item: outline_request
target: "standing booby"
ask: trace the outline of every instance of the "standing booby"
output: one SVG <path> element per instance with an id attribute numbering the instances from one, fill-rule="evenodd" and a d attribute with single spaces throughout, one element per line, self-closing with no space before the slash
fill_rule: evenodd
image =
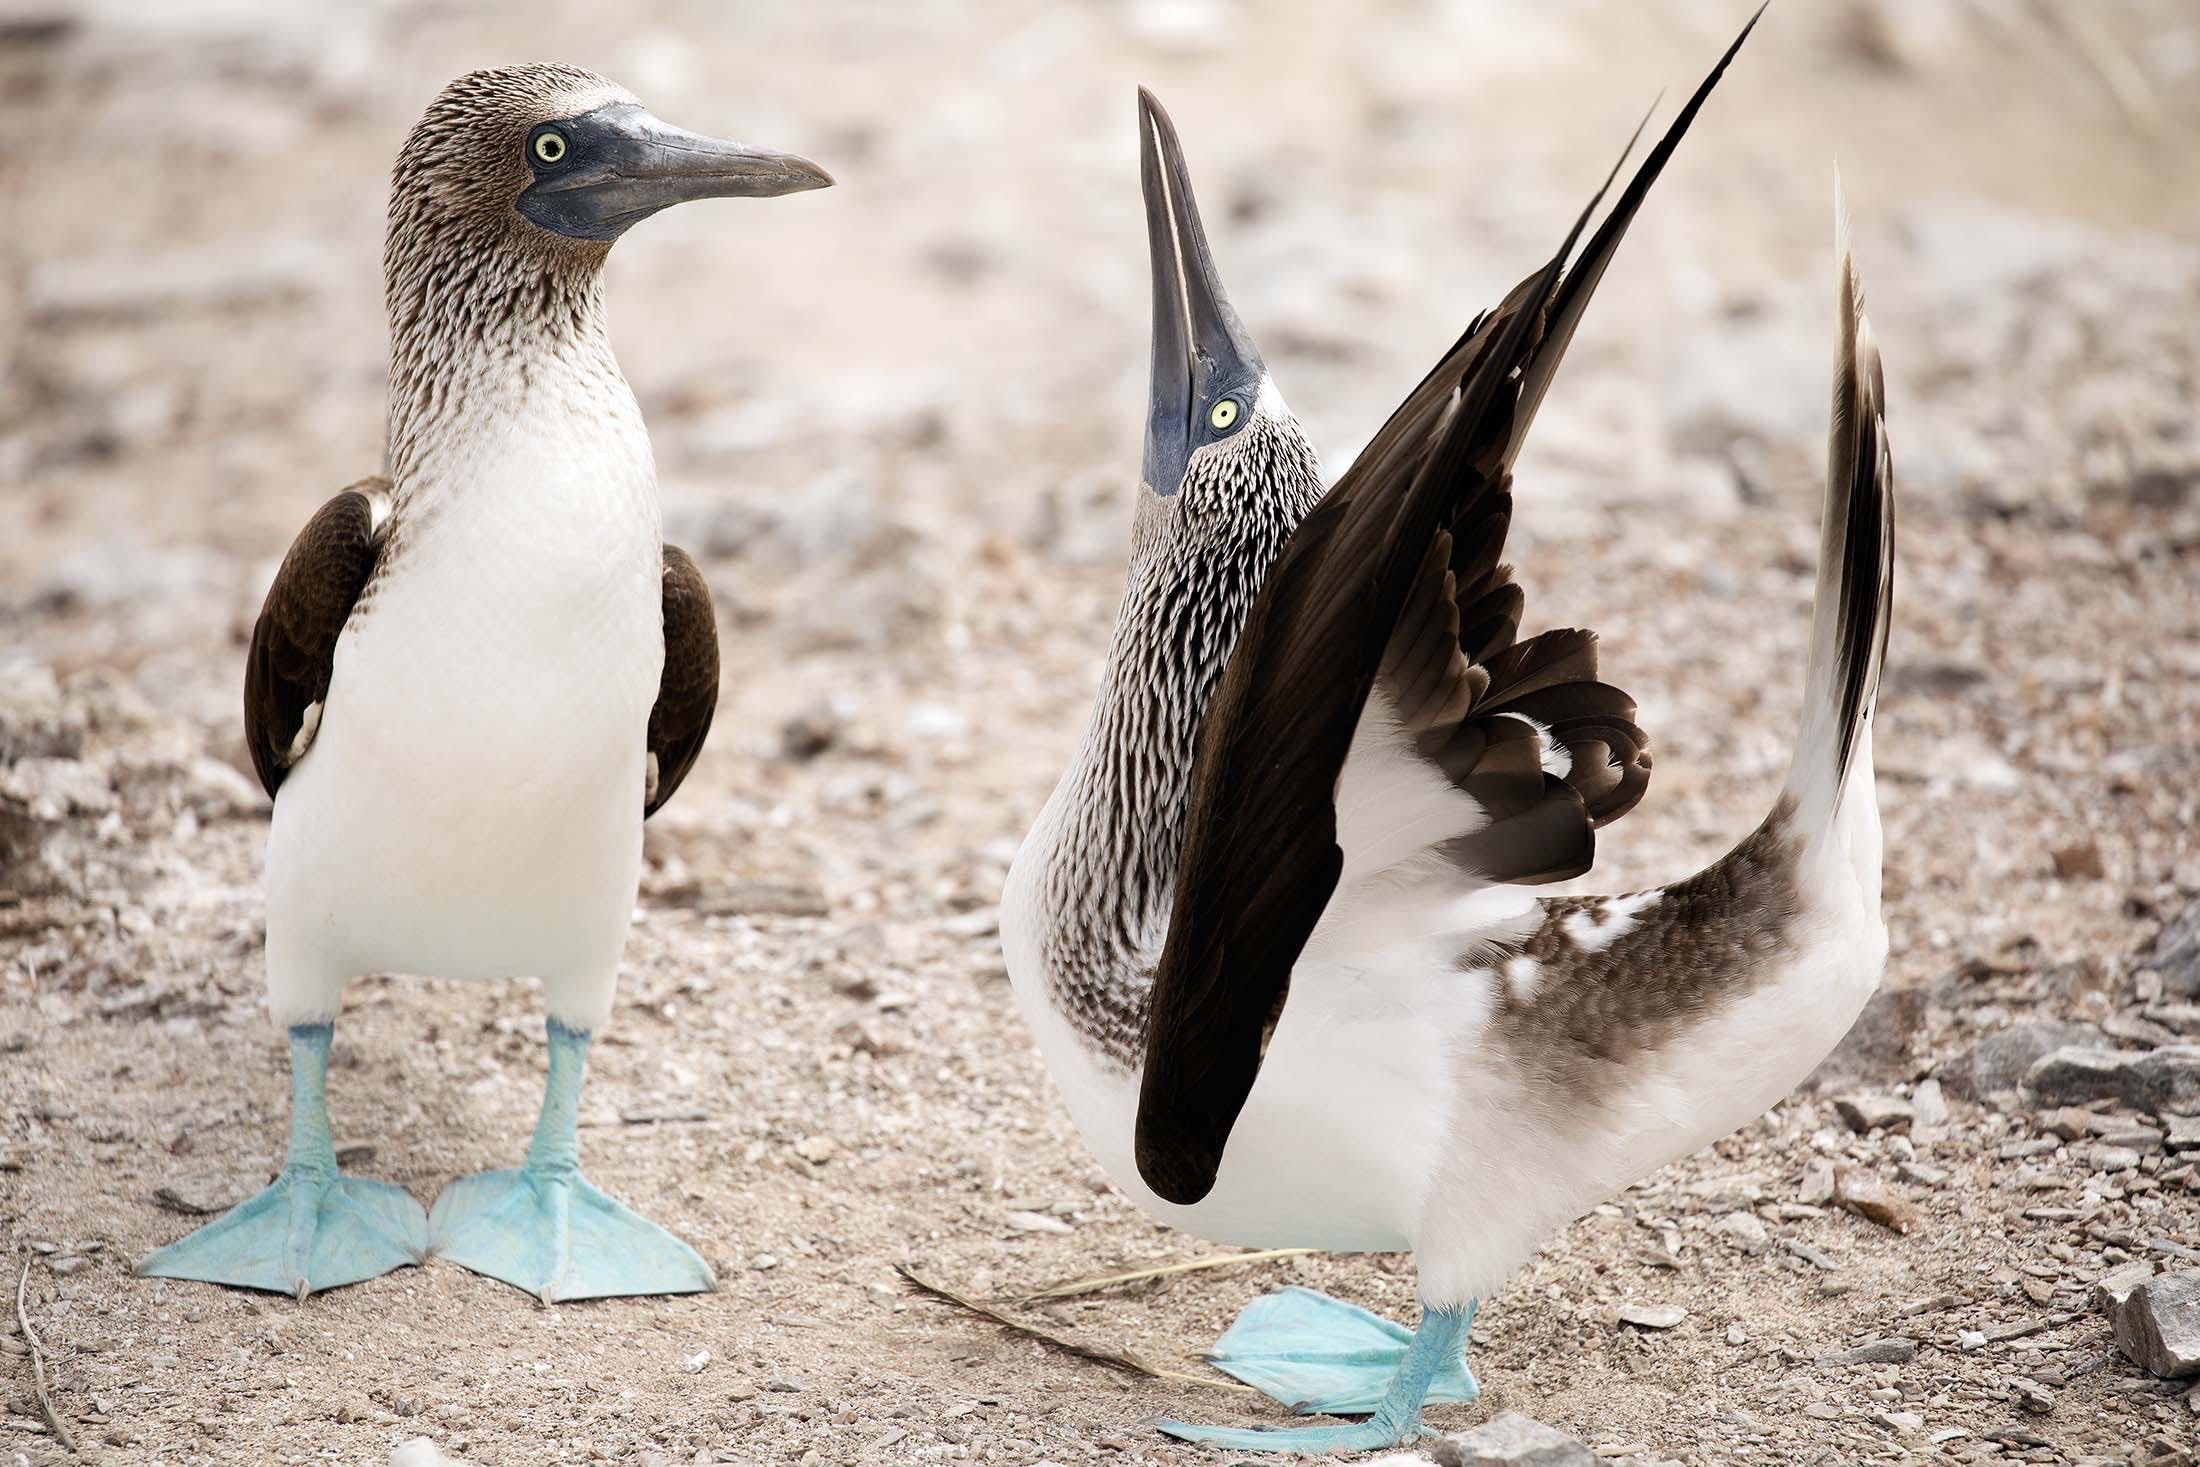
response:
<path id="1" fill-rule="evenodd" d="M 1010 871 L 1001 909 L 1004 950 L 1019 1002 L 1080 1131 L 1117 1183 L 1150 1214 L 1207 1238 L 1237 1244 L 1415 1252 L 1423 1314 L 1415 1333 L 1322 1294 L 1291 1288 L 1249 1305 L 1209 1358 L 1302 1414 L 1373 1415 L 1363 1423 L 1255 1432 L 1157 1422 L 1171 1436 L 1236 1449 L 1314 1452 L 1381 1450 L 1417 1436 L 1424 1402 L 1474 1397 L 1462 1354 L 1473 1311 L 1550 1233 L 1638 1178 L 1723 1136 L 1785 1095 L 1836 1042 L 1876 986 L 1885 956 L 1870 725 L 1889 616 L 1892 506 L 1879 368 L 1844 235 L 1839 250 L 1841 339 L 1806 711 L 1791 773 L 1774 812 L 1728 855 L 1688 881 L 1628 896 L 1537 898 L 1533 888 L 1589 869 L 1596 830 L 1637 803 L 1651 766 L 1630 698 L 1598 678 L 1593 634 L 1570 628 L 1519 638 L 1523 594 L 1500 559 L 1512 508 L 1511 465 L 1583 311 L 1642 199 L 1734 53 L 1730 48 L 1569 266 L 1594 201 L 1556 256 L 1475 322 L 1325 495 L 1312 451 L 1223 293 L 1174 129 L 1152 95 L 1141 93 L 1142 168 L 1154 287 L 1151 405 L 1128 579 L 1099 696 L 1081 745 Z"/>
<path id="2" fill-rule="evenodd" d="M 392 336 L 385 477 L 359 482 L 322 506 L 287 553 L 255 627 L 245 679 L 246 734 L 257 773 L 275 802 L 268 854 L 267 976 L 273 1017 L 288 1030 L 293 1079 L 289 1156 L 270 1188 L 141 1263 L 140 1272 L 305 1295 L 439 1255 L 549 1299 L 708 1290 L 712 1274 L 692 1248 L 588 1184 L 578 1169 L 576 1121 L 585 1050 L 610 1013 L 618 963 L 637 890 L 644 819 L 672 796 L 700 753 L 716 703 L 719 663 L 709 592 L 690 558 L 662 541 L 650 441 L 606 331 L 601 272 L 612 242 L 641 218 L 690 199 L 783 194 L 830 185 L 827 173 L 798 156 L 704 137 L 661 123 L 610 81 L 568 66 L 531 65 L 473 72 L 444 88 L 407 139 L 393 171 L 384 266 Z M 323 1091 L 341 990 L 357 974 L 391 970 L 484 980 L 531 974 L 544 983 L 550 1060 L 541 1117 L 522 1167 L 457 1180 L 427 1213 L 401 1188 L 338 1173 Z"/>

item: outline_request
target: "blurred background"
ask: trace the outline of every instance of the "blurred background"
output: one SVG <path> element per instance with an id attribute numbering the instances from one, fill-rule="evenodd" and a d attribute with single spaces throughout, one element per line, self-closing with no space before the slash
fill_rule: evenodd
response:
<path id="1" fill-rule="evenodd" d="M 280 1062 L 260 1016 L 257 868 L 267 805 L 248 778 L 237 715 L 244 641 L 275 562 L 315 506 L 380 463 L 385 363 L 379 249 L 389 160 L 439 85 L 474 66 L 552 58 L 603 71 L 674 123 L 805 153 L 838 177 L 826 193 L 674 209 L 620 243 L 608 272 L 613 334 L 655 436 L 668 538 L 696 553 L 717 594 L 727 659 L 711 747 L 650 835 L 645 906 L 622 995 L 638 1039 L 591 1095 L 626 1112 L 738 1096 L 728 1135 L 700 1126 L 628 1153 L 628 1191 L 687 1187 L 680 1229 L 795 1264 L 753 1287 L 888 1256 L 892 1209 L 937 1187 L 1086 1198 L 1084 1162 L 1011 1014 L 987 917 L 1009 859 L 1078 736 L 1119 592 L 1143 422 L 1148 302 L 1133 87 L 1152 85 L 1182 130 L 1221 269 L 1279 384 L 1336 473 L 1471 316 L 1544 259 L 1653 99 L 1684 99 L 1748 14 L 1740 0 L 1380 0 L 1376 3 L 875 4 L 408 0 L 0 0 L 0 1017 L 2 1232 L 88 1250 L 123 1299 L 122 1259 L 184 1225 L 141 1199 L 176 1180 L 176 1132 L 199 1135 L 208 1205 L 245 1186 L 280 1146 Z M 2002 988 L 1936 996 L 1908 1025 L 1937 1054 L 2031 1015 L 2101 1023 L 2147 1002 L 2145 945 L 2200 889 L 2200 11 L 2188 0 L 1777 0 L 1667 171 L 1605 282 L 1522 463 L 1513 544 L 1533 623 L 1599 628 L 1607 677 L 1637 695 L 1659 759 L 1647 802 L 1607 834 L 1597 888 L 1671 879 L 1753 825 L 1781 775 L 1800 691 L 1834 325 L 1831 200 L 1839 166 L 1888 376 L 1901 513 L 1896 625 L 1878 735 L 1894 989 L 1918 992 L 1973 963 Z M 431 1196 L 438 1172 L 502 1155 L 480 1116 L 517 1135 L 534 1101 L 532 1000 L 369 985 L 356 1041 L 412 1093 L 352 1087 L 359 1127 L 390 1137 L 383 1168 Z M 771 1169 L 840 1105 L 865 1170 Z M 1170 1247 L 1103 1195 L 1080 1246 Z M 925 1223 L 986 1269 L 998 1217 L 949 1211 Z M 1183 1352 L 1229 1315 L 1226 1282 L 1158 1347 Z M 1611 1396 L 1592 1371 L 1573 1405 L 1575 1430 Z M 411 1038 L 431 1013 L 467 1016 L 425 1049 Z M 1645 1441 L 1672 1423 L 1636 1402 Z"/>

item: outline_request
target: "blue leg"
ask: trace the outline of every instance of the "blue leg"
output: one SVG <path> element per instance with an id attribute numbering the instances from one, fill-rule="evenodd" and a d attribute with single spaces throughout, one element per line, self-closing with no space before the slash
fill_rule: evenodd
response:
<path id="1" fill-rule="evenodd" d="M 1162 1432 L 1189 1442 L 1237 1450 L 1314 1455 L 1383 1450 L 1410 1444 L 1425 1433 L 1420 1412 L 1430 1402 L 1473 1400 L 1479 1391 L 1462 1357 L 1476 1301 L 1457 1308 L 1425 1308 L 1420 1327 L 1409 1338 L 1402 1328 L 1354 1306 L 1294 1287 L 1256 1301 L 1243 1312 L 1209 1357 L 1220 1368 L 1303 1414 L 1371 1414 L 1367 1421 L 1353 1424 L 1266 1429 L 1211 1428 L 1161 1418 L 1153 1423 Z"/>
<path id="2" fill-rule="evenodd" d="M 542 1110 L 523 1167 L 459 1178 L 437 1199 L 428 1222 L 435 1252 L 475 1272 L 513 1284 L 548 1302 L 599 1297 L 702 1292 L 715 1287 L 709 1268 L 692 1249 L 669 1232 L 605 1195 L 580 1176 L 577 1151 L 577 1112 L 589 1034 L 549 1020 L 549 1067 Z"/>
<path id="3" fill-rule="evenodd" d="M 314 1291 L 361 1281 L 423 1260 L 427 1251 L 426 1214 L 402 1187 L 339 1174 L 327 1121 L 325 1087 L 332 1024 L 297 1025 L 288 1032 L 292 1069 L 292 1103 L 289 1148 L 283 1170 L 267 1189 L 178 1241 L 153 1252 L 136 1266 L 141 1275 L 197 1280 L 295 1295 L 300 1301 Z"/>

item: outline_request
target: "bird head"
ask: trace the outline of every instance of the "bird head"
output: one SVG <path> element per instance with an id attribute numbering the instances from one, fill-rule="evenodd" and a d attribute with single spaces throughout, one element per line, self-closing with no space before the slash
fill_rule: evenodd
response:
<path id="1" fill-rule="evenodd" d="M 1295 499 L 1317 489 L 1319 475 L 1312 449 L 1270 378 L 1257 347 L 1229 303 L 1207 242 L 1176 130 L 1157 99 L 1143 87 L 1139 92 L 1143 191 L 1149 242 L 1153 297 L 1150 396 L 1141 481 L 1152 496 L 1227 513 L 1245 506 L 1249 496 L 1280 490 Z"/>
<path id="2" fill-rule="evenodd" d="M 400 153 L 393 175 L 392 224 L 459 225 L 464 232 L 554 251 L 600 254 L 630 226 L 671 205 L 704 198 L 771 196 L 830 186 L 832 178 L 815 164 L 792 154 L 703 136 L 664 123 L 646 111 L 632 94 L 593 73 L 562 65 L 533 64 L 474 71 L 448 84 L 428 107 Z"/>

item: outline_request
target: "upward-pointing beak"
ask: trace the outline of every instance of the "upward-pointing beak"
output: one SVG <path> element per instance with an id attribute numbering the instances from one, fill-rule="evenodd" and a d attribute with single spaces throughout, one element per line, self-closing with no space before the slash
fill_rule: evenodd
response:
<path id="1" fill-rule="evenodd" d="M 768 197 L 831 186 L 833 178 L 820 166 L 794 154 L 703 136 L 668 124 L 631 103 L 610 105 L 557 125 L 567 151 L 555 166 L 538 166 L 536 181 L 520 196 L 519 211 L 537 225 L 575 238 L 610 241 L 641 220 L 673 204 L 718 197 Z"/>
<path id="2" fill-rule="evenodd" d="M 1265 371 L 1258 350 L 1228 302 L 1205 237 L 1177 133 L 1161 105 L 1151 92 L 1141 87 L 1142 180 L 1152 272 L 1153 308 L 1149 415 L 1142 474 L 1148 488 L 1166 497 L 1179 491 L 1189 456 L 1202 431 L 1200 415 L 1213 398 L 1238 389 L 1247 395 L 1242 407 L 1248 411 Z"/>

